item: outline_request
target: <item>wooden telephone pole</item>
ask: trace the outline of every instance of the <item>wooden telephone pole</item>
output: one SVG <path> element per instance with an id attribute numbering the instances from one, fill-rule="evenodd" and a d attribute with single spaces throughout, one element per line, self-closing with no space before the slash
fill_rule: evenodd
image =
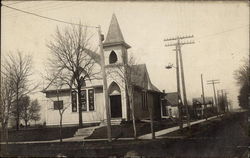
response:
<path id="1" fill-rule="evenodd" d="M 201 79 L 202 93 L 202 97 L 204 108 L 204 112 L 205 118 L 207 121 L 207 105 L 205 99 L 204 89 L 203 82 L 203 76 L 201 73 Z"/>
<path id="2" fill-rule="evenodd" d="M 194 42 L 193 41 L 189 41 L 185 42 L 181 41 L 182 39 L 193 38 L 194 36 L 192 35 L 190 36 L 179 36 L 172 38 L 164 39 L 164 41 L 176 41 L 173 43 L 168 44 L 164 45 L 167 47 L 171 46 L 175 46 L 177 48 L 175 49 L 177 56 L 176 54 L 177 58 L 179 54 L 180 60 L 181 75 L 182 83 L 183 100 L 184 104 L 185 108 L 186 108 L 187 120 L 188 127 L 190 127 L 190 117 L 188 109 L 186 93 L 185 82 L 184 73 L 184 69 L 182 57 L 181 48 L 183 45 L 190 44 L 194 44 Z M 178 66 L 180 65 L 176 65 L 176 68 L 180 67 Z M 179 73 L 179 69 L 177 69 L 177 73 Z M 179 92 L 177 93 L 179 93 L 178 95 L 181 93 Z M 178 64 L 177 62 L 176 64 Z M 178 58 L 177 59 L 178 61 Z M 178 81 L 177 82 L 178 84 Z M 178 85 L 177 86 L 178 88 Z"/>
<path id="3" fill-rule="evenodd" d="M 107 125 L 107 133 L 108 141 L 110 142 L 112 141 L 111 134 L 111 119 L 110 110 L 108 94 L 107 89 L 107 81 L 105 67 L 104 57 L 103 46 L 102 42 L 104 39 L 103 35 L 101 33 L 101 26 L 99 26 L 98 29 L 99 41 L 101 60 L 101 65 L 103 81 L 103 86 L 104 100 L 105 100 L 104 104 L 106 108 Z"/>
<path id="4" fill-rule="evenodd" d="M 218 81 L 220 80 L 209 80 L 208 79 L 207 84 L 212 84 L 213 86 L 214 96 L 215 104 L 217 108 L 217 116 L 219 112 L 219 109 L 216 95 L 215 84 L 221 83 Z"/>

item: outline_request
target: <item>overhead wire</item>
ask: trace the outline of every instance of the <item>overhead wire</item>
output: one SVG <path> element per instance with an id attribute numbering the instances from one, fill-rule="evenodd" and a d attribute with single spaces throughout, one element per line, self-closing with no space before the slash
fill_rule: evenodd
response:
<path id="1" fill-rule="evenodd" d="M 20 1 L 16 2 L 7 4 L 8 5 L 12 5 L 22 3 L 27 2 L 29 1 Z"/>
<path id="2" fill-rule="evenodd" d="M 93 28 L 98 28 L 98 26 L 94 26 L 86 25 L 78 24 L 74 23 L 61 20 L 57 19 L 44 16 L 34 13 L 19 9 L 12 7 L 2 4 L 2 6 L 15 10 L 21 12 L 32 15 L 38 17 L 45 19 L 54 21 L 62 23 L 74 25 L 86 27 Z"/>
<path id="3" fill-rule="evenodd" d="M 42 12 L 55 11 L 55 9 L 57 9 L 69 7 L 76 5 L 76 4 L 69 5 L 67 6 L 62 6 L 65 4 L 61 4 L 57 5 L 49 6 L 49 7 L 47 10 L 45 6 L 45 8 L 41 8 L 33 10 L 30 11 L 37 11 L 39 12 L 40 13 Z M 10 16 L 13 17 L 18 17 L 22 15 L 18 15 L 16 16 Z M 43 10 L 40 9 L 46 9 L 44 10 Z M 39 9 L 40 10 L 42 11 L 38 11 Z M 59 6 L 61 7 L 58 7 Z"/>
<path id="4" fill-rule="evenodd" d="M 29 9 L 29 10 L 29 11 L 34 11 L 42 9 L 46 9 L 47 7 L 51 7 L 55 6 L 55 4 L 56 3 L 56 5 L 57 5 L 61 5 L 57 3 L 59 2 L 46 2 L 44 3 L 42 2 L 38 2 L 40 3 L 37 3 L 33 5 L 29 5 L 25 7 L 21 8 L 17 8 L 20 9 L 25 9 L 25 10 Z M 16 12 L 15 10 L 11 10 L 8 12 L 6 12 L 6 16 L 11 16 L 9 17 L 15 16 L 17 15 L 18 16 Z M 33 9 L 30 10 L 30 9 L 31 8 Z"/>

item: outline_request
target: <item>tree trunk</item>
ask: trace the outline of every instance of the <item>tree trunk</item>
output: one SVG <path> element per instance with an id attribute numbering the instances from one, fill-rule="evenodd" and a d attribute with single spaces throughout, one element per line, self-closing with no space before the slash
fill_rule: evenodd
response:
<path id="1" fill-rule="evenodd" d="M 81 87 L 78 87 L 78 103 L 79 107 L 78 105 L 79 117 L 79 127 L 83 127 L 82 120 L 82 108 L 81 95 Z"/>
<path id="2" fill-rule="evenodd" d="M 28 120 L 25 120 L 25 126 L 27 129 L 28 125 Z"/>
<path id="3" fill-rule="evenodd" d="M 60 114 L 60 142 L 62 142 L 62 117 L 63 117 L 61 113 Z"/>
<path id="4" fill-rule="evenodd" d="M 16 107 L 17 111 L 16 122 L 16 130 L 19 130 L 19 112 L 20 114 L 18 102 L 19 101 L 18 94 L 19 96 L 18 89 L 17 87 L 17 92 L 16 96 L 17 94 L 16 99 Z"/>
<path id="5" fill-rule="evenodd" d="M 135 119 L 134 103 L 133 100 L 133 87 L 131 87 L 129 101 L 130 99 L 130 103 L 132 114 L 132 118 L 133 126 L 134 134 L 134 138 L 137 139 L 137 133 Z"/>
<path id="6" fill-rule="evenodd" d="M 149 108 L 150 108 L 150 113 L 151 127 L 152 139 L 155 139 L 154 125 L 154 109 L 153 104 L 154 106 L 154 100 L 152 100 L 152 103 Z M 148 95 L 147 92 L 146 95 Z"/>
<path id="7" fill-rule="evenodd" d="M 5 145 L 1 144 L 3 145 L 1 146 L 3 151 L 2 150 L 3 154 L 7 155 L 8 151 L 8 123 L 2 123 L 2 132 L 1 136 L 2 138 L 2 142 L 5 142 Z"/>

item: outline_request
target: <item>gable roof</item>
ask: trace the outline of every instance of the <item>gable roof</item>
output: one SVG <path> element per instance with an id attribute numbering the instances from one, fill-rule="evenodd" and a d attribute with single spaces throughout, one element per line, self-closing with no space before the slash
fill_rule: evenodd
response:
<path id="1" fill-rule="evenodd" d="M 115 45 L 120 44 L 124 45 L 126 48 L 130 48 L 130 47 L 125 41 L 122 34 L 118 21 L 114 13 L 112 16 L 112 17 L 109 28 L 106 38 L 103 44 L 103 46 L 111 46 Z"/>
<path id="2" fill-rule="evenodd" d="M 193 103 L 196 102 L 201 103 L 199 104 L 203 104 L 203 98 L 199 97 L 200 98 L 194 98 L 192 99 Z M 213 97 L 205 97 L 205 102 L 206 104 L 213 103 Z"/>
<path id="3" fill-rule="evenodd" d="M 166 93 L 165 98 L 168 102 L 170 105 L 174 106 L 178 105 L 178 93 L 176 92 L 172 92 L 170 93 Z"/>
<path id="4" fill-rule="evenodd" d="M 145 64 L 139 64 L 137 65 L 131 65 L 132 72 L 131 77 L 132 83 L 136 86 L 149 90 L 153 91 L 160 92 L 160 91 L 157 87 L 153 85 L 149 77 L 149 75 Z"/>
<path id="5" fill-rule="evenodd" d="M 89 49 L 85 49 L 85 53 L 91 57 L 96 63 L 100 65 L 101 63 L 101 58 L 100 54 L 97 53 Z"/>

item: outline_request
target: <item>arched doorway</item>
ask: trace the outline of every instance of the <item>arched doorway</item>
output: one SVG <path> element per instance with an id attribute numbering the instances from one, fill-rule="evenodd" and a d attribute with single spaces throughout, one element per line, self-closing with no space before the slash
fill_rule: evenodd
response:
<path id="1" fill-rule="evenodd" d="M 109 88 L 109 93 L 111 113 L 111 118 L 121 118 L 122 116 L 122 111 L 121 96 L 121 92 L 119 86 L 114 82 L 112 82 Z"/>

